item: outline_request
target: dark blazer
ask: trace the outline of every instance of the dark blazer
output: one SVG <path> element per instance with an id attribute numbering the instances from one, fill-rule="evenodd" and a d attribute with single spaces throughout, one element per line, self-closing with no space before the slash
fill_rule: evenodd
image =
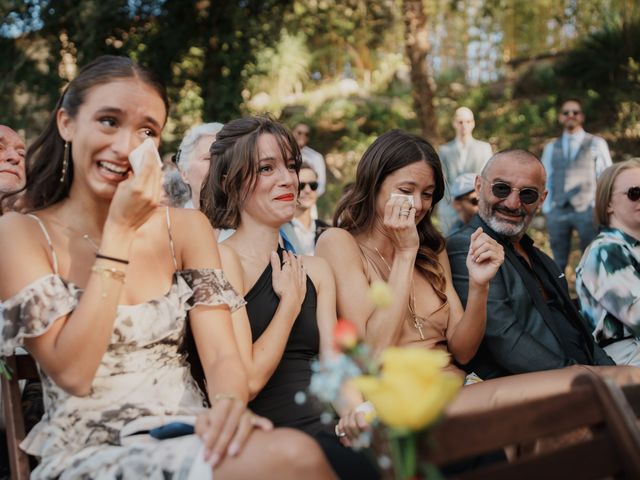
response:
<path id="1" fill-rule="evenodd" d="M 469 372 L 473 371 L 485 379 L 520 373 L 560 368 L 578 363 L 566 354 L 561 333 L 542 296 L 537 283 L 529 281 L 526 268 L 518 258 L 514 248 L 508 240 L 495 232 L 476 215 L 467 226 L 448 238 L 447 249 L 451 266 L 454 286 L 464 306 L 468 298 L 469 280 L 466 262 L 471 234 L 480 226 L 489 235 L 504 246 L 505 252 L 505 261 L 490 284 L 487 308 L 487 324 L 485 336 L 476 356 L 464 367 Z M 520 242 L 530 245 L 530 255 L 536 255 L 551 278 L 563 308 L 571 318 L 567 318 L 582 335 L 585 350 L 591 365 L 613 365 L 614 363 L 601 348 L 595 344 L 588 327 L 570 297 L 566 280 L 552 259 L 532 245 L 532 240 L 526 235 Z"/>

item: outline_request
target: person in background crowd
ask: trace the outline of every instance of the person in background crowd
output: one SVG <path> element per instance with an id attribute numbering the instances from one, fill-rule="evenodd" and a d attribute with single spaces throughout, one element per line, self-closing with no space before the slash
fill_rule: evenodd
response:
<path id="1" fill-rule="evenodd" d="M 245 305 L 222 273 L 214 233 L 206 218 L 196 210 L 157 208 L 161 187 L 161 168 L 148 150 L 133 170 L 128 154 L 150 138 L 156 149 L 169 111 L 165 87 L 148 71 L 126 57 L 102 56 L 85 66 L 64 90 L 45 129 L 29 149 L 26 194 L 32 214 L 7 213 L 0 221 L 0 357 L 11 354 L 23 344 L 38 363 L 43 389 L 46 413 L 20 446 L 41 461 L 30 478 L 210 478 L 246 478 L 259 478 L 267 471 L 286 478 L 332 478 L 332 474 L 316 444 L 294 430 L 271 431 L 271 423 L 247 410 L 248 382 L 233 335 L 230 312 Z M 188 320 L 205 373 L 211 408 L 205 408 L 205 396 L 191 376 L 185 354 L 180 350 Z M 176 421 L 189 423 L 171 424 L 183 431 L 181 436 L 164 435 L 169 428 L 153 430 Z"/>
<path id="2" fill-rule="evenodd" d="M 161 195 L 160 204 L 163 205 L 179 208 L 184 208 L 191 200 L 191 190 L 189 185 L 183 179 L 181 172 L 174 169 L 163 172 L 163 187 Z"/>
<path id="3" fill-rule="evenodd" d="M 600 232 L 586 250 L 576 270 L 576 287 L 583 314 L 592 327 L 594 337 L 612 359 L 618 364 L 640 366 L 640 159 L 632 159 L 606 168 L 598 180 L 596 192 L 595 215 L 598 223 L 601 227 Z"/>
<path id="4" fill-rule="evenodd" d="M 307 164 L 316 172 L 318 185 L 317 194 L 318 197 L 322 195 L 325 191 L 326 185 L 326 166 L 324 158 L 321 154 L 308 146 L 309 139 L 311 131 L 309 125 L 303 122 L 299 122 L 293 127 L 292 131 L 301 152 L 303 162 Z"/>
<path id="5" fill-rule="evenodd" d="M 3 212 L 13 210 L 20 197 L 16 196 L 7 197 L 6 195 L 17 191 L 23 188 L 26 180 L 25 163 L 25 144 L 21 137 L 11 128 L 4 125 L 0 125 L 0 216 Z"/>
<path id="6" fill-rule="evenodd" d="M 450 230 L 449 236 L 455 233 L 465 226 L 478 211 L 478 198 L 475 189 L 475 181 L 476 175 L 471 173 L 467 173 L 459 176 L 455 179 L 451 192 L 453 200 L 452 206 L 458 215 L 458 218 Z"/>
<path id="7" fill-rule="evenodd" d="M 192 127 L 183 139 L 176 155 L 176 163 L 181 173 L 184 180 L 191 189 L 191 201 L 186 203 L 184 207 L 199 209 L 200 201 L 200 194 L 203 181 L 209 169 L 210 161 L 210 147 L 216 138 L 216 134 L 221 130 L 223 124 L 215 122 L 213 123 L 207 123 Z"/>
<path id="8" fill-rule="evenodd" d="M 456 213 L 451 204 L 451 194 L 450 189 L 455 179 L 460 175 L 466 173 L 479 174 L 483 166 L 493 153 L 491 145 L 485 141 L 476 140 L 473 136 L 473 131 L 475 127 L 474 113 L 467 107 L 459 107 L 455 112 L 452 124 L 456 134 L 455 139 L 441 146 L 439 152 L 445 178 L 445 195 L 438 207 L 439 228 L 445 235 L 449 234 L 451 229 L 457 218 Z"/>
<path id="9" fill-rule="evenodd" d="M 301 163 L 300 153 L 292 134 L 287 128 L 267 117 L 256 116 L 229 121 L 219 133 L 217 141 L 212 145 L 211 168 L 203 187 L 202 208 L 214 227 L 236 229 L 235 233 L 220 245 L 223 267 L 234 287 L 244 295 L 247 305 L 233 314 L 233 323 L 239 348 L 247 370 L 252 410 L 272 420 L 274 425 L 298 428 L 312 436 L 318 441 L 338 476 L 345 479 L 377 478 L 377 473 L 365 456 L 341 445 L 335 436 L 331 422 L 322 422 L 323 407 L 310 398 L 303 402 L 295 399 L 308 389 L 311 378 L 311 360 L 318 355 L 331 355 L 333 331 L 336 322 L 335 287 L 331 271 L 323 259 L 295 255 L 283 248 L 279 228 L 293 218 L 299 189 L 298 173 Z"/>
<path id="10" fill-rule="evenodd" d="M 561 105 L 558 120 L 563 129 L 562 137 L 552 141 L 545 146 L 541 159 L 547 174 L 546 187 L 548 194 L 542 209 L 546 217 L 553 258 L 563 273 L 568 263 L 573 229 L 578 232 L 582 252 L 596 235 L 593 219 L 593 208 L 595 201 L 596 182 L 598 177 L 612 162 L 606 141 L 600 137 L 585 132 L 583 126 L 585 118 L 580 100 L 567 98 Z"/>
<path id="11" fill-rule="evenodd" d="M 486 331 L 478 352 L 470 362 L 466 362 L 465 369 L 487 379 L 521 373 L 555 369 L 575 364 L 594 365 L 613 365 L 614 363 L 594 341 L 589 328 L 570 297 L 566 280 L 552 260 L 534 245 L 526 230 L 546 197 L 544 167 L 536 156 L 525 150 L 509 150 L 494 154 L 475 181 L 479 202 L 479 213 L 462 230 L 448 238 L 447 247 L 455 289 L 463 300 L 471 297 L 467 253 L 475 231 L 481 228 L 504 247 L 506 258 L 490 285 L 488 293 Z"/>
<path id="12" fill-rule="evenodd" d="M 313 256 L 315 252 L 315 246 L 319 235 L 330 226 L 321 220 L 312 218 L 311 212 L 316 203 L 317 197 L 317 190 L 319 186 L 316 172 L 307 164 L 303 162 L 300 168 L 299 177 L 299 187 L 298 202 L 296 206 L 295 216 L 291 222 L 299 247 L 298 254 Z"/>

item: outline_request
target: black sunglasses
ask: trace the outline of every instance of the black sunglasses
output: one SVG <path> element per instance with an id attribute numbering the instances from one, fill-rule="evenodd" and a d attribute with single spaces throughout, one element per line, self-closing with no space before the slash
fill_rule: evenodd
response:
<path id="1" fill-rule="evenodd" d="M 625 191 L 619 192 L 620 193 L 626 194 L 626 195 L 630 201 L 635 202 L 639 200 L 640 200 L 640 186 L 634 186 L 629 188 L 629 189 Z"/>
<path id="2" fill-rule="evenodd" d="M 566 110 L 561 113 L 565 116 L 569 116 L 568 115 L 572 114 L 576 116 L 581 114 L 582 112 L 579 110 Z"/>
<path id="3" fill-rule="evenodd" d="M 316 191 L 317 190 L 319 185 L 317 181 L 313 181 L 309 182 L 299 182 L 299 191 L 300 191 L 304 190 L 307 185 L 309 186 L 312 191 Z"/>
<path id="4" fill-rule="evenodd" d="M 471 205 L 476 206 L 479 204 L 479 199 L 476 197 L 467 197 L 466 199 Z"/>
<path id="5" fill-rule="evenodd" d="M 530 205 L 536 202 L 539 198 L 540 194 L 536 189 L 528 188 L 519 189 L 503 182 L 491 183 L 492 192 L 494 196 L 500 199 L 505 199 L 510 195 L 512 191 L 517 191 L 519 194 L 520 201 L 524 204 Z"/>

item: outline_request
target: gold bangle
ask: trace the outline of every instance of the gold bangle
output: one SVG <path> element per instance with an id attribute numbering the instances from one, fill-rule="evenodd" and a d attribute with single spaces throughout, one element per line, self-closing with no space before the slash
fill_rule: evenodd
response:
<path id="1" fill-rule="evenodd" d="M 217 393 L 213 398 L 211 403 L 215 403 L 219 401 L 224 400 L 240 401 L 240 399 L 237 395 L 228 393 Z"/>
<path id="2" fill-rule="evenodd" d="M 102 288 L 101 297 L 106 299 L 107 295 L 105 280 L 107 277 L 118 281 L 123 284 L 125 280 L 125 272 L 118 269 L 94 265 L 91 267 L 91 271 L 100 275 L 101 279 Z"/>

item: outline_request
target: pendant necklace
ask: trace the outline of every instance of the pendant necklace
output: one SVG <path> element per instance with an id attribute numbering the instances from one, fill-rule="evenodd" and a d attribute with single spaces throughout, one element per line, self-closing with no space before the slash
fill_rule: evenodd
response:
<path id="1" fill-rule="evenodd" d="M 66 229 L 74 234 L 80 236 L 84 240 L 88 242 L 97 253 L 99 250 L 99 245 L 93 240 L 89 234 L 81 232 L 74 228 L 59 221 L 54 219 L 49 219 Z"/>
<path id="2" fill-rule="evenodd" d="M 421 340 L 425 340 L 424 334 L 422 329 L 425 321 L 423 317 L 417 315 L 415 311 L 415 298 L 413 278 L 412 277 L 411 283 L 409 300 L 408 307 L 409 313 L 411 318 L 413 322 L 413 325 L 419 333 Z M 380 252 L 377 247 L 374 246 L 374 249 L 380 258 L 387 268 L 390 275 L 391 271 L 391 267 L 384 257 Z"/>

